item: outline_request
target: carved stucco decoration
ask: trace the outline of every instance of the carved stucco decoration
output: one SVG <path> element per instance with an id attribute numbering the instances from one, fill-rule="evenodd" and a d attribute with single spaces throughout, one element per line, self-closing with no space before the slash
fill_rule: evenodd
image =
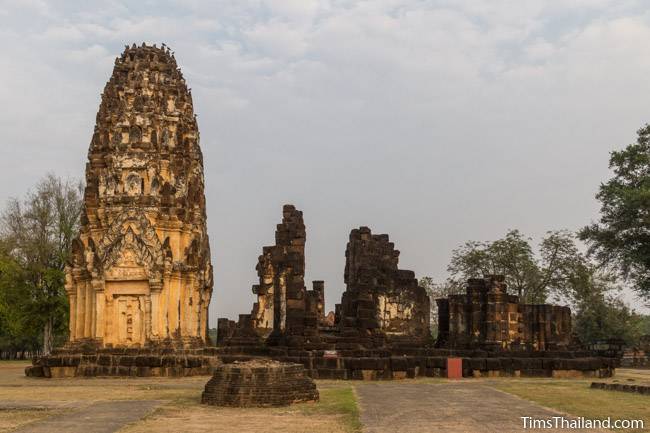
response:
<path id="1" fill-rule="evenodd" d="M 163 247 L 152 225 L 143 214 L 133 210 L 124 213 L 118 218 L 100 242 L 99 253 L 102 265 L 102 273 L 109 269 L 119 261 L 123 252 L 128 249 L 135 252 L 139 264 L 145 267 L 149 280 L 160 281 L 165 263 L 165 256 L 169 251 L 169 246 Z M 167 261 L 171 261 L 169 255 Z"/>

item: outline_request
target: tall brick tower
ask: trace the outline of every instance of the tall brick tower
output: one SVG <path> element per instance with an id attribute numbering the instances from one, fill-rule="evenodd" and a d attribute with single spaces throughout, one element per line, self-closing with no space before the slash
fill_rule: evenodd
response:
<path id="1" fill-rule="evenodd" d="M 208 307 L 212 292 L 212 270 L 206 220 L 202 155 L 199 146 L 199 134 L 190 92 L 169 48 L 143 45 L 127 48 L 116 60 L 112 75 L 104 89 L 89 150 L 80 236 L 74 242 L 70 261 L 66 270 L 66 288 L 70 302 L 70 343 L 86 342 L 102 347 L 139 347 L 163 345 L 186 348 L 204 345 L 207 341 Z"/>

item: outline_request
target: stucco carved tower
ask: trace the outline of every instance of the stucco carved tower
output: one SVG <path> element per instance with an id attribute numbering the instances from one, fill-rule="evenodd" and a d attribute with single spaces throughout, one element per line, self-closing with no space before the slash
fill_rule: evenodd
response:
<path id="1" fill-rule="evenodd" d="M 89 150 L 80 236 L 74 241 L 70 262 L 66 270 L 66 288 L 70 303 L 70 339 L 71 343 L 88 341 L 106 347 L 134 347 L 164 344 L 179 347 L 202 345 L 207 341 L 208 309 L 212 291 L 212 270 L 206 222 L 202 155 L 199 146 L 199 136 L 191 95 L 173 56 L 168 49 L 142 45 L 126 48 L 115 64 L 112 75 L 104 89 Z"/>

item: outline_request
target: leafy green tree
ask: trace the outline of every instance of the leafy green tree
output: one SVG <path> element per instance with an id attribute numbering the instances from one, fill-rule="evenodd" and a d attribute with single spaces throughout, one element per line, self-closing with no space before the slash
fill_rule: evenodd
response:
<path id="1" fill-rule="evenodd" d="M 39 330 L 29 326 L 26 312 L 30 299 L 24 296 L 28 291 L 25 273 L 18 263 L 0 248 L 0 350 L 10 357 L 14 357 L 19 352 L 28 350 L 32 351 L 39 347 L 38 339 L 40 334 Z"/>
<path id="2" fill-rule="evenodd" d="M 575 317 L 575 324 L 574 329 L 582 342 L 592 343 L 609 339 L 620 339 L 630 346 L 636 346 L 643 334 L 644 318 L 635 312 L 619 298 L 611 295 L 595 294 L 592 298 L 581 303 Z"/>
<path id="3" fill-rule="evenodd" d="M 640 319 L 640 323 L 641 335 L 646 336 L 650 336 L 650 315 L 642 315 Z"/>
<path id="4" fill-rule="evenodd" d="M 550 294 L 557 298 L 567 295 L 567 283 L 578 267 L 584 266 L 585 259 L 578 251 L 572 234 L 567 231 L 556 231 L 548 232 L 545 238 L 540 242 L 538 256 L 534 254 L 530 239 L 517 230 L 509 230 L 504 238 L 494 241 L 482 242 L 470 241 L 454 251 L 448 269 L 450 274 L 449 285 L 463 287 L 467 279 L 497 274 L 505 276 L 508 287 L 516 292 L 522 301 L 527 302 L 544 303 Z"/>
<path id="5" fill-rule="evenodd" d="M 610 156 L 609 166 L 615 175 L 605 183 L 601 185 L 596 197 L 601 202 L 600 221 L 583 228 L 578 236 L 589 244 L 589 251 L 600 263 L 614 267 L 626 279 L 632 282 L 636 291 L 647 299 L 650 299 L 650 125 L 646 124 L 638 133 L 637 142 L 619 151 L 613 151 Z"/>
<path id="6" fill-rule="evenodd" d="M 576 267 L 573 273 L 567 280 L 567 285 L 564 291 L 565 298 L 572 307 L 573 311 L 574 330 L 582 343 L 592 343 L 608 339 L 621 339 L 629 345 L 636 345 L 642 333 L 642 316 L 633 311 L 620 297 L 622 287 L 618 284 L 615 273 L 607 272 L 590 262 L 584 261 L 581 265 Z"/>
<path id="7" fill-rule="evenodd" d="M 43 353 L 49 353 L 52 347 L 55 333 L 65 333 L 67 326 L 67 301 L 64 288 L 64 269 L 71 243 L 78 230 L 78 224 L 82 206 L 80 185 L 48 175 L 22 200 L 13 199 L 9 201 L 1 217 L 2 227 L 1 238 L 6 252 L 20 268 L 21 272 L 13 287 L 5 288 L 5 295 L 12 294 L 18 289 L 22 301 L 20 308 L 24 325 L 32 329 L 42 329 Z"/>
<path id="8" fill-rule="evenodd" d="M 430 327 L 432 336 L 436 339 L 438 332 L 438 311 L 436 299 L 448 297 L 449 295 L 461 293 L 462 288 L 458 285 L 450 284 L 448 280 L 444 283 L 435 283 L 432 277 L 424 276 L 419 281 L 419 286 L 424 288 L 426 291 L 430 301 Z"/>

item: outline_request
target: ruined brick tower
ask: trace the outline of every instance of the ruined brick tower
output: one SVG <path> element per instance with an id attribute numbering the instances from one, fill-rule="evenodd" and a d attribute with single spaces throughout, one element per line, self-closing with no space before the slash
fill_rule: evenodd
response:
<path id="1" fill-rule="evenodd" d="M 218 319 L 217 345 L 257 345 L 261 344 L 309 347 L 316 347 L 321 341 L 318 327 L 324 320 L 324 282 L 320 280 L 313 281 L 313 290 L 307 290 L 304 283 L 306 230 L 302 212 L 290 204 L 283 205 L 282 222 L 276 226 L 275 245 L 263 247 L 256 266 L 259 282 L 252 287 L 252 292 L 258 296 L 250 314 L 240 314 L 237 323 L 226 318 Z"/>
<path id="2" fill-rule="evenodd" d="M 190 92 L 169 48 L 143 45 L 126 48 L 115 64 L 112 75 L 104 89 L 89 150 L 80 236 L 73 243 L 71 258 L 66 270 L 66 288 L 70 303 L 70 342 L 92 342 L 101 347 L 137 347 L 163 345 L 182 347 L 202 345 L 207 341 L 208 309 L 212 291 L 212 270 L 206 224 L 202 154 L 199 145 L 199 134 Z"/>
<path id="3" fill-rule="evenodd" d="M 344 278 L 347 287 L 342 296 L 341 304 L 337 305 L 338 313 L 338 324 L 343 336 L 364 339 L 370 337 L 375 345 L 383 343 L 383 338 L 397 342 L 407 342 L 414 345 L 424 344 L 431 339 L 429 327 L 430 301 L 424 288 L 420 287 L 413 271 L 399 269 L 399 252 L 386 234 L 373 234 L 368 227 L 360 227 L 351 231 L 346 251 L 346 263 Z"/>

